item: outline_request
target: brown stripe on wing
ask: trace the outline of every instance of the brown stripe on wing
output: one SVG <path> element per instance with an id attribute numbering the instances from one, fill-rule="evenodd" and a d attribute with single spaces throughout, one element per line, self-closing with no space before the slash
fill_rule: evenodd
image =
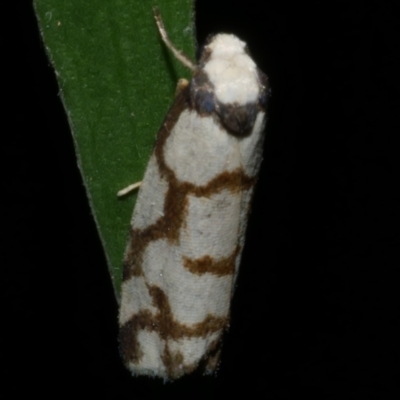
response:
<path id="1" fill-rule="evenodd" d="M 153 300 L 153 306 L 158 309 L 158 314 L 153 314 L 146 310 L 142 310 L 137 314 L 131 317 L 120 329 L 119 339 L 122 357 L 127 365 L 130 362 L 137 364 L 143 355 L 138 340 L 137 336 L 140 330 L 145 330 L 151 332 L 155 332 L 167 343 L 168 340 L 176 340 L 184 338 L 188 338 L 199 337 L 204 338 L 213 333 L 223 330 L 227 326 L 228 317 L 217 317 L 210 314 L 201 322 L 189 325 L 180 322 L 175 319 L 167 296 L 161 288 L 155 285 L 147 285 L 150 294 Z M 172 365 L 175 365 L 167 350 L 164 354 L 166 362 Z M 216 343 L 212 343 L 213 347 Z"/>
<path id="2" fill-rule="evenodd" d="M 123 281 L 129 280 L 132 276 L 139 276 L 144 274 L 141 268 L 143 260 L 143 253 L 150 242 L 164 238 L 168 240 L 172 244 L 178 244 L 179 235 L 180 229 L 184 221 L 187 210 L 188 200 L 187 196 L 188 190 L 187 185 L 175 185 L 170 181 L 164 204 L 163 216 L 158 219 L 155 223 L 143 229 L 139 229 L 131 228 L 128 249 L 125 255 Z"/>
<path id="3" fill-rule="evenodd" d="M 205 185 L 201 186 L 191 185 L 190 192 L 189 194 L 192 194 L 198 197 L 209 197 L 213 194 L 218 193 L 223 190 L 228 190 L 234 193 L 249 189 L 256 183 L 257 177 L 248 177 L 240 167 L 230 172 L 226 171 L 218 175 L 210 181 Z"/>
<path id="4" fill-rule="evenodd" d="M 187 257 L 183 257 L 183 266 L 191 272 L 195 274 L 200 275 L 208 273 L 218 276 L 222 276 L 229 275 L 233 273 L 235 269 L 235 261 L 237 256 L 240 252 L 241 246 L 237 245 L 235 250 L 227 257 L 217 260 L 212 257 L 208 255 L 196 259 L 192 259 Z"/>
<path id="5" fill-rule="evenodd" d="M 156 222 L 144 229 L 137 229 L 131 228 L 130 233 L 130 245 L 126 253 L 124 263 L 123 282 L 134 276 L 144 275 L 141 269 L 143 254 L 146 248 L 150 242 L 160 239 L 165 238 L 172 244 L 178 244 L 180 229 L 185 220 L 188 204 L 188 195 L 193 195 L 197 197 L 208 197 L 223 190 L 229 190 L 234 193 L 250 189 L 256 182 L 257 177 L 248 177 L 241 168 L 235 170 L 230 172 L 225 171 L 218 175 L 205 185 L 197 186 L 188 182 L 180 182 L 175 176 L 173 172 L 168 166 L 164 165 L 165 174 L 168 178 L 169 186 L 164 203 L 163 216 L 159 218 Z"/>
<path id="6" fill-rule="evenodd" d="M 160 217 L 156 222 L 144 229 L 137 229 L 131 228 L 129 234 L 129 239 L 123 265 L 123 281 L 129 280 L 133 276 L 139 276 L 143 274 L 141 267 L 143 253 L 148 244 L 152 241 L 165 237 L 165 233 L 171 228 L 170 224 L 172 224 L 171 237 L 174 238 L 183 221 L 178 217 L 183 216 L 185 207 L 186 199 L 186 193 L 178 188 L 174 187 L 169 182 L 169 188 L 164 205 L 167 213 L 164 212 L 164 217 Z M 158 159 L 159 153 L 163 151 L 164 144 L 184 109 L 188 108 L 189 94 L 189 89 L 187 85 L 180 86 L 173 104 L 166 116 L 162 125 L 158 133 L 156 142 L 153 151 Z M 161 176 L 165 175 L 165 171 L 159 166 L 159 171 Z M 168 174 L 165 178 L 170 181 Z M 171 219 L 171 215 L 176 217 Z"/>
<path id="7" fill-rule="evenodd" d="M 168 377 L 171 379 L 176 379 L 180 377 L 185 374 L 188 374 L 194 371 L 197 367 L 197 363 L 191 364 L 184 364 L 184 358 L 181 352 L 176 352 L 172 353 L 169 348 L 168 344 L 167 342 L 161 355 L 161 359 L 166 369 Z"/>

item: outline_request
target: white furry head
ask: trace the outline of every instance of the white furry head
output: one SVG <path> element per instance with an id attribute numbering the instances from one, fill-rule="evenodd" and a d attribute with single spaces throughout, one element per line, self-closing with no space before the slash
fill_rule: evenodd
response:
<path id="1" fill-rule="evenodd" d="M 258 79 L 258 74 L 256 65 L 247 52 L 245 43 L 232 34 L 218 34 L 213 37 L 204 50 L 209 55 L 204 64 L 204 70 L 207 74 L 210 81 L 214 86 L 216 97 L 221 103 L 243 105 L 257 101 L 260 91 L 260 85 Z"/>

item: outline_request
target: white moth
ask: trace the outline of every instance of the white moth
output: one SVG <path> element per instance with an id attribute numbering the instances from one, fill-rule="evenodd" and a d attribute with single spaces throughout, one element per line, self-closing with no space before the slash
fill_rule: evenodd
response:
<path id="1" fill-rule="evenodd" d="M 234 288 L 243 247 L 250 202 L 262 158 L 266 105 L 268 94 L 267 78 L 250 57 L 245 43 L 232 34 L 218 34 L 210 38 L 203 50 L 198 66 L 194 65 L 171 44 L 160 17 L 156 12 L 156 19 L 162 38 L 178 59 L 194 71 L 191 82 L 181 82 L 177 96 L 160 129 L 154 149 L 141 184 L 131 223 L 130 235 L 125 254 L 120 315 L 120 348 L 125 364 L 134 375 L 158 376 L 167 380 L 176 379 L 201 367 L 209 374 L 218 366 L 222 334 L 228 326 L 230 302 Z"/>

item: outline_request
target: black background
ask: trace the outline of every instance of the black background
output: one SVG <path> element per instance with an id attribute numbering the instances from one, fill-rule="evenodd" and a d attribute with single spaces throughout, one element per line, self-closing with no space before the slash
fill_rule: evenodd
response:
<path id="1" fill-rule="evenodd" d="M 76 163 L 71 135 L 60 100 L 54 73 L 46 57 L 30 1 L 19 2 L 15 9 L 2 15 L 8 33 L 3 38 L 3 73 L 2 197 L 1 304 L 3 308 L 1 330 L 2 398 L 15 398 L 20 394 L 39 394 L 57 397 L 66 394 L 98 396 L 102 398 L 151 399 L 166 396 L 196 399 L 214 399 L 237 394 L 251 398 L 282 399 L 395 399 L 399 394 L 399 195 L 398 99 L 399 3 L 395 1 L 295 1 L 197 1 L 198 44 L 210 33 L 233 32 L 247 42 L 254 59 L 270 79 L 272 89 L 264 157 L 237 288 L 233 303 L 231 328 L 225 338 L 221 366 L 216 377 L 189 376 L 166 386 L 157 380 L 131 377 L 119 361 L 117 337 L 117 308 L 102 249 Z"/>

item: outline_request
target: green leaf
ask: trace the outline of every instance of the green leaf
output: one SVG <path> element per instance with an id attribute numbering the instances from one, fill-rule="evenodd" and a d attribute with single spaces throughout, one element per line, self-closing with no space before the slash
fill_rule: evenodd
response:
<path id="1" fill-rule="evenodd" d="M 158 6 L 171 40 L 193 60 L 194 52 L 193 0 L 84 0 L 35 0 L 35 7 L 45 45 L 58 79 L 60 90 L 74 139 L 78 163 L 83 176 L 93 214 L 102 240 L 116 294 L 119 299 L 122 271 L 122 261 L 136 194 L 119 200 L 116 195 L 117 191 L 133 183 L 141 180 L 159 127 L 172 102 L 177 80 L 183 77 L 190 78 L 190 72 L 174 59 L 162 43 L 153 15 L 153 6 Z"/>

